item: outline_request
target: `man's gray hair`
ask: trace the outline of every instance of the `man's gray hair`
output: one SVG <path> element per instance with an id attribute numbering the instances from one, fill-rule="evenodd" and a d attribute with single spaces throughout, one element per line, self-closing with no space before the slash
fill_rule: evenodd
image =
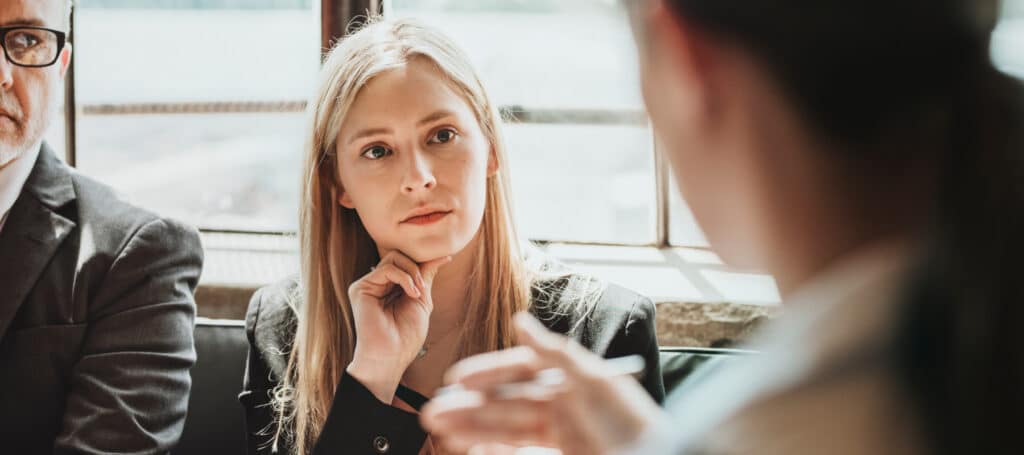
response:
<path id="1" fill-rule="evenodd" d="M 75 7 L 75 0 L 68 0 L 68 5 L 65 9 L 65 30 L 71 33 L 71 12 Z"/>
<path id="2" fill-rule="evenodd" d="M 74 0 L 67 0 L 66 5 L 66 11 L 64 24 L 66 30 L 70 32 L 71 26 L 71 22 L 72 13 L 74 5 Z"/>

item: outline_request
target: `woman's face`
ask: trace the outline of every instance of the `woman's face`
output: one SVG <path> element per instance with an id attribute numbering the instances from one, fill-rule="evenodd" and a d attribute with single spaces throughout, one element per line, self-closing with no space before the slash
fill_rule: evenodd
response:
<path id="1" fill-rule="evenodd" d="M 376 76 L 359 92 L 341 127 L 337 141 L 337 160 L 341 186 L 338 203 L 357 212 L 363 224 L 381 251 L 396 249 L 418 262 L 456 254 L 469 244 L 479 230 L 485 205 L 488 177 L 497 172 L 497 161 L 472 109 L 466 101 L 456 93 L 437 68 L 424 58 L 413 58 L 407 65 Z"/>

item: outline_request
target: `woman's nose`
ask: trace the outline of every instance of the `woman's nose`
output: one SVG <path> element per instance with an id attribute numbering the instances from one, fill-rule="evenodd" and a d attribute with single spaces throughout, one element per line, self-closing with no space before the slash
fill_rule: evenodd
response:
<path id="1" fill-rule="evenodd" d="M 410 155 L 408 170 L 402 186 L 403 192 L 409 194 L 422 190 L 429 190 L 436 186 L 437 182 L 431 167 L 429 160 L 417 151 Z"/>

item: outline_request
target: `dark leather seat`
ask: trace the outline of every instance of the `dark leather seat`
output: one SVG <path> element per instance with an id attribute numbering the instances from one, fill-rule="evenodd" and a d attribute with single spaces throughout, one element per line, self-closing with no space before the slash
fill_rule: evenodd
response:
<path id="1" fill-rule="evenodd" d="M 198 361 L 191 371 L 192 385 L 189 407 L 184 430 L 174 454 L 245 454 L 245 428 L 242 408 L 237 398 L 241 387 L 248 347 L 243 321 L 196 318 L 195 339 Z"/>
<path id="2" fill-rule="evenodd" d="M 734 349 L 712 348 L 671 348 L 665 347 L 660 349 L 660 358 L 663 380 L 667 395 L 687 382 L 695 380 L 716 369 L 720 365 L 733 361 L 741 356 L 753 354 L 753 351 Z"/>
<path id="3" fill-rule="evenodd" d="M 248 346 L 243 321 L 198 318 L 195 330 L 195 340 L 198 359 L 191 373 L 193 381 L 188 414 L 183 434 L 174 454 L 245 454 L 245 430 L 242 407 L 237 399 L 243 377 Z M 685 382 L 713 368 L 713 363 L 727 362 L 729 358 L 748 351 L 696 348 L 663 348 L 661 354 L 662 371 L 665 379 L 666 392 L 670 392 Z"/>

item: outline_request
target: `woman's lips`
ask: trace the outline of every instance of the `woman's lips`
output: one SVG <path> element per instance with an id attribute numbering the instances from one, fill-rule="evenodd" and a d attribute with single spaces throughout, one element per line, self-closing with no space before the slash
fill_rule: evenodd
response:
<path id="1" fill-rule="evenodd" d="M 434 212 L 410 218 L 404 221 L 403 224 L 428 225 L 440 221 L 451 213 L 450 211 L 447 212 L 441 211 L 437 212 Z"/>

